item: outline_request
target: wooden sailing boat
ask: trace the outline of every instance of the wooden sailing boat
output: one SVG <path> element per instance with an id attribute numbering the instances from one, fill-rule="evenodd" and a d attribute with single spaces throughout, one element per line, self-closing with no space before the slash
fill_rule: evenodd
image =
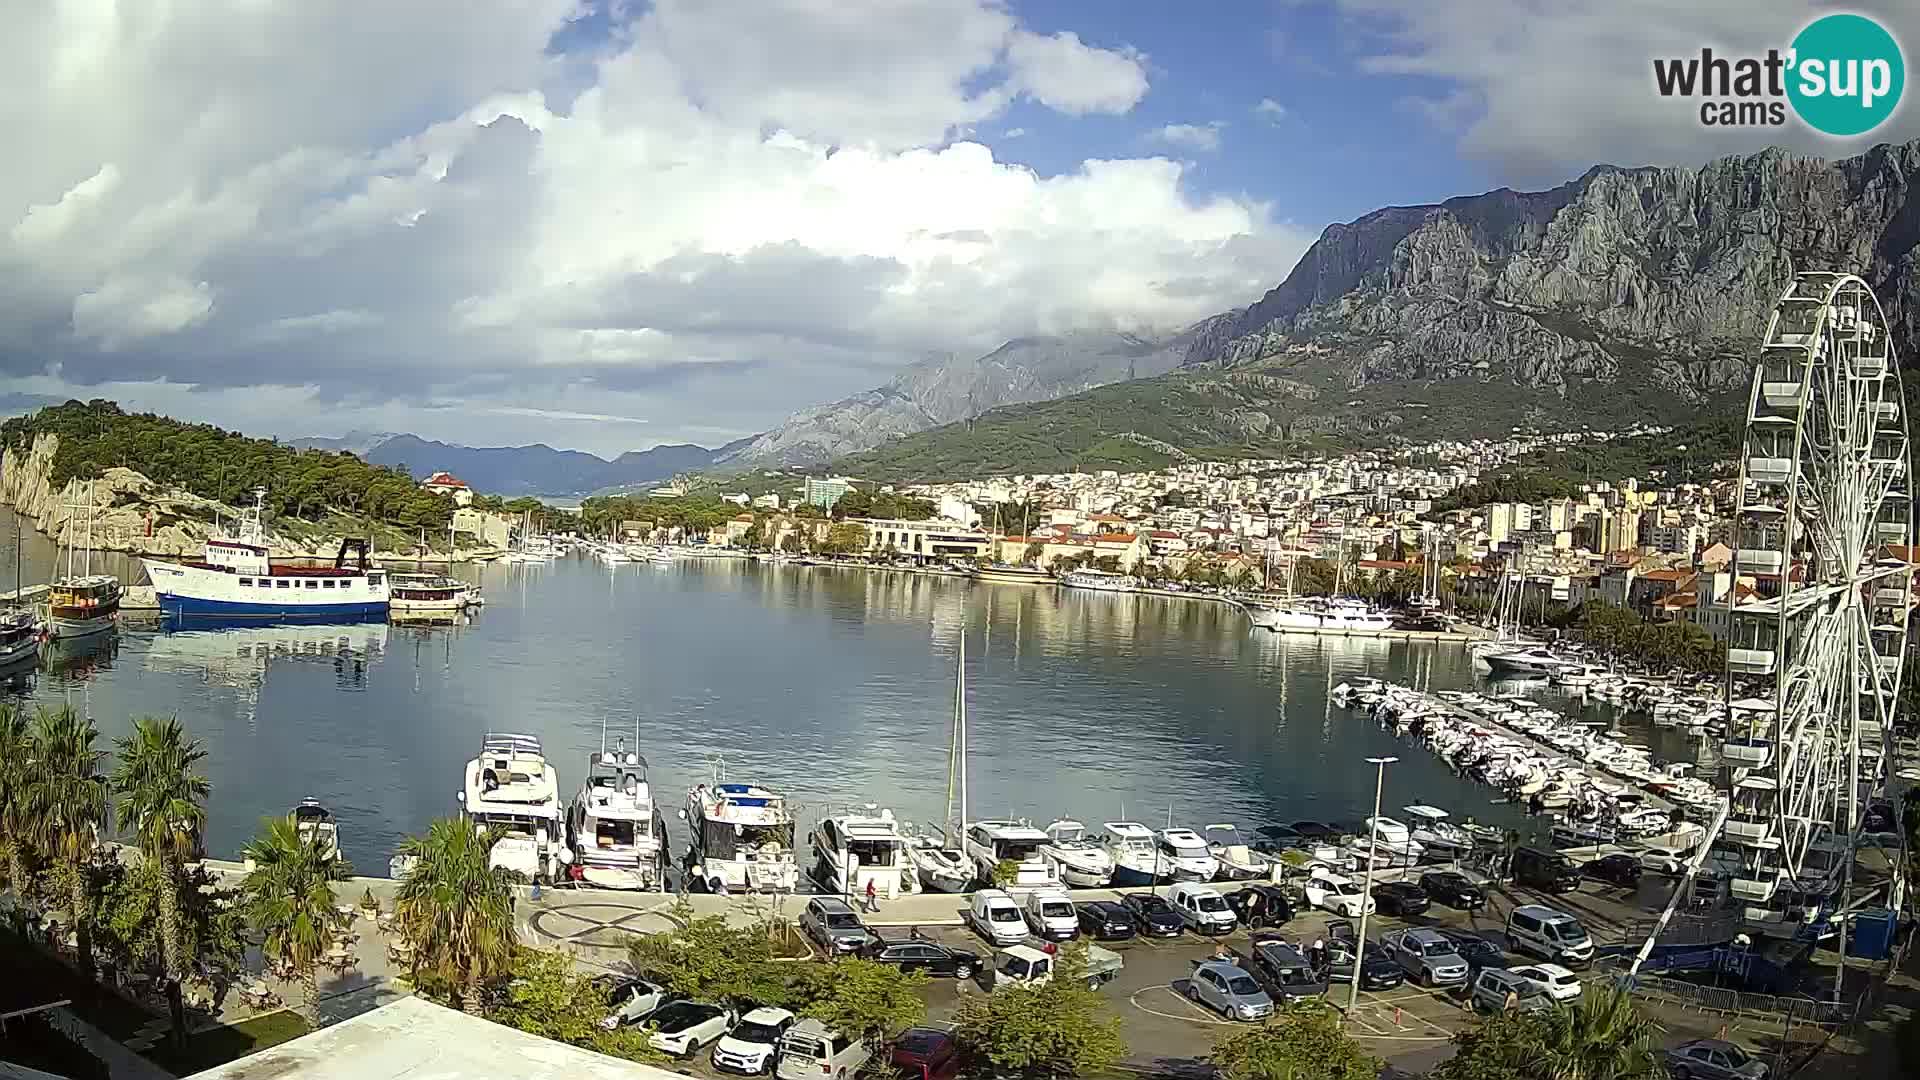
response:
<path id="1" fill-rule="evenodd" d="M 16 512 L 14 555 L 16 573 L 15 588 L 4 615 L 0 615 L 0 668 L 4 668 L 37 655 L 43 630 L 41 621 L 34 612 L 23 605 L 21 600 L 23 588 L 23 539 L 19 516 Z"/>
<path id="2" fill-rule="evenodd" d="M 70 503 L 65 507 L 69 512 L 63 530 L 67 545 L 66 575 L 50 582 L 48 601 L 49 634 L 55 640 L 81 638 L 104 632 L 115 626 L 123 592 L 121 583 L 115 576 L 92 573 L 93 535 L 95 504 L 93 483 L 88 483 L 85 503 Z M 80 547 L 73 540 L 75 510 L 84 510 L 83 528 L 84 564 L 80 563 Z"/>
<path id="3" fill-rule="evenodd" d="M 953 718 L 951 732 L 946 820 L 939 839 L 927 836 L 917 837 L 909 844 L 908 852 L 923 890 L 952 893 L 965 892 L 973 878 L 973 866 L 962 848 L 967 819 L 966 784 L 966 722 L 964 668 L 964 631 L 961 636 L 957 663 Z"/>

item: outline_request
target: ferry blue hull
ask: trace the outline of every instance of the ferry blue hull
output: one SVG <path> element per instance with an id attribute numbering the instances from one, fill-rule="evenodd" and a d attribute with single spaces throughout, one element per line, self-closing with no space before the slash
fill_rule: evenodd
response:
<path id="1" fill-rule="evenodd" d="M 175 618 L 202 618 L 243 621 L 279 621 L 346 622 L 382 618 L 388 614 L 388 604 L 385 600 L 329 604 L 271 605 L 212 600 L 162 594 L 157 598 L 163 615 Z"/>

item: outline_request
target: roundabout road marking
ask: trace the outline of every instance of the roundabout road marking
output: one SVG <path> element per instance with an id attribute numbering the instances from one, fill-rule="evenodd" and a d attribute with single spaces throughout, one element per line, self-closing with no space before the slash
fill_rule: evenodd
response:
<path id="1" fill-rule="evenodd" d="M 1204 1009 L 1173 989 L 1171 984 L 1146 987 L 1132 994 L 1127 1001 L 1141 1011 L 1166 1019 L 1184 1022 L 1195 1022 L 1220 1026 L 1233 1026 L 1232 1022 L 1208 1014 Z M 1140 1003 L 1139 997 L 1154 991 L 1163 991 L 1171 995 L 1179 1002 L 1200 1015 L 1183 1015 L 1166 1012 Z"/>

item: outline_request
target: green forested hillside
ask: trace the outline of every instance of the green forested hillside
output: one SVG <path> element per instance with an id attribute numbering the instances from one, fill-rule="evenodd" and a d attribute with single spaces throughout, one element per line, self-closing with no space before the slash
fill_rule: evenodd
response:
<path id="1" fill-rule="evenodd" d="M 252 488 L 265 487 L 271 513 L 303 518 L 334 511 L 406 528 L 444 528 L 453 508 L 450 500 L 424 492 L 402 471 L 368 464 L 349 454 L 291 448 L 203 424 L 191 424 L 149 413 L 126 413 L 114 402 L 96 399 L 90 402 L 70 401 L 0 423 L 0 443 L 23 452 L 41 433 L 60 437 L 52 468 L 54 484 L 98 476 L 106 468 L 120 466 L 134 469 L 160 484 L 175 486 L 202 497 L 234 505 L 250 505 Z"/>

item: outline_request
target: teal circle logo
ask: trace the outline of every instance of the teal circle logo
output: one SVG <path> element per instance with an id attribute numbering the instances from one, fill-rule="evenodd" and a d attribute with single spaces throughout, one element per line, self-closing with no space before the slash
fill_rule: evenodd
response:
<path id="1" fill-rule="evenodd" d="M 1904 87 L 1904 59 L 1898 44 L 1887 30 L 1870 18 L 1854 14 L 1833 14 L 1817 19 L 1801 30 L 1792 43 L 1792 60 L 1786 93 L 1800 119 L 1816 130 L 1832 136 L 1857 136 L 1873 130 L 1889 118 L 1899 103 Z"/>

